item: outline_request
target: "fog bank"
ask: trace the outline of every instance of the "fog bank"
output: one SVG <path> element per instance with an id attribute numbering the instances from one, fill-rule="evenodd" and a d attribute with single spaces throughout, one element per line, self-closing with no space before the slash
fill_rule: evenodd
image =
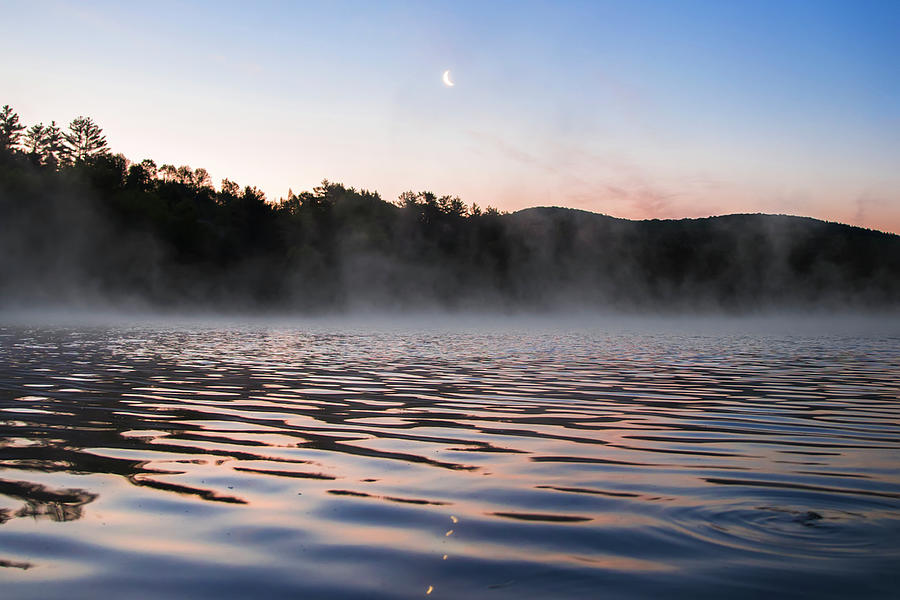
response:
<path id="1" fill-rule="evenodd" d="M 271 203 L 254 188 L 224 184 L 220 192 L 199 178 L 161 179 L 146 163 L 130 164 L 124 157 L 104 154 L 62 169 L 35 164 L 22 154 L 0 156 L 0 307 L 11 311 L 37 308 L 95 311 L 286 315 L 391 314 L 442 312 L 457 314 L 766 314 L 774 312 L 892 312 L 900 308 L 900 236 L 807 218 L 775 215 L 731 215 L 701 219 L 632 221 L 564 208 L 535 208 L 508 214 L 466 206 L 457 198 L 424 192 L 403 194 L 397 202 L 385 202 L 378 194 L 332 183 Z"/>

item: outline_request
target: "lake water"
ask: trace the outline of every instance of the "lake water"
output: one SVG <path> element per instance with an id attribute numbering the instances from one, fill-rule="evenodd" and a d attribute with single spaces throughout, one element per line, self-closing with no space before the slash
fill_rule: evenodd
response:
<path id="1" fill-rule="evenodd" d="M 611 321 L 560 325 L 478 321 L 457 326 L 342 324 L 206 323 L 0 327 L 0 595 L 5 598 L 760 598 L 900 598 L 900 337 L 894 320 L 855 331 L 730 324 L 662 326 Z"/>

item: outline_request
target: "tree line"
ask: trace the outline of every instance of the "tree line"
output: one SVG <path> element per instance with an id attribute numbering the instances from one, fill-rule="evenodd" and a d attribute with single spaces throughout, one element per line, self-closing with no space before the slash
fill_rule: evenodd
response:
<path id="1" fill-rule="evenodd" d="M 900 237 L 813 219 L 767 215 L 735 215 L 705 219 L 631 221 L 571 209 L 543 208 L 506 213 L 428 191 L 405 192 L 389 203 L 376 192 L 327 181 L 311 189 L 270 202 L 256 186 L 240 186 L 226 177 L 216 189 L 206 169 L 155 163 L 151 158 L 135 162 L 111 151 L 101 128 L 91 118 L 78 116 L 64 130 L 54 122 L 25 126 L 9 105 L 0 109 L 0 305 L 56 304 L 161 306 L 314 311 L 359 308 L 402 310 L 415 308 L 533 310 L 583 309 L 590 310 L 746 310 L 790 306 L 896 307 L 900 301 Z"/>
<path id="2" fill-rule="evenodd" d="M 396 297 L 400 303 L 419 301 L 450 285 L 433 267 L 450 265 L 461 246 L 481 243 L 487 254 L 497 254 L 488 245 L 498 234 L 499 210 L 464 204 L 459 197 L 429 192 L 404 192 L 394 203 L 384 202 L 378 193 L 324 180 L 318 187 L 269 202 L 261 190 L 224 178 L 216 190 L 206 169 L 162 164 L 148 158 L 135 163 L 111 151 L 101 128 L 91 118 L 78 116 L 64 132 L 55 122 L 25 127 L 8 104 L 0 112 L 0 211 L 6 214 L 6 244 L 6 297 L 35 293 L 52 298 L 47 288 L 71 289 L 92 286 L 85 296 L 135 294 L 153 303 L 206 302 L 280 304 L 288 301 L 307 309 L 339 306 L 371 296 Z M 467 259 L 473 269 L 483 253 L 470 247 Z M 91 245 L 103 238 L 106 251 Z"/>
<path id="3" fill-rule="evenodd" d="M 71 121 L 67 131 L 63 131 L 53 120 L 49 125 L 39 123 L 27 128 L 19 120 L 18 116 L 9 105 L 4 105 L 0 112 L 0 146 L 8 153 L 22 149 L 35 164 L 57 167 L 62 167 L 81 162 L 108 151 L 106 139 L 100 128 L 91 118 L 80 116 Z"/>

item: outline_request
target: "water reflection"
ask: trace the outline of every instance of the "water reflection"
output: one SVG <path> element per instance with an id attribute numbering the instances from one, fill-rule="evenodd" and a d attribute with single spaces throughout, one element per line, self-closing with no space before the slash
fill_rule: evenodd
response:
<path id="1" fill-rule="evenodd" d="M 0 329 L 0 565 L 23 596 L 36 585 L 51 597 L 72 583 L 114 594 L 140 584 L 148 597 L 243 597 L 249 588 L 270 596 L 411 597 L 552 597 L 596 594 L 600 588 L 615 596 L 755 597 L 791 588 L 820 596 L 891 595 L 900 561 L 900 437 L 898 339 L 889 335 L 864 337 L 707 336 L 518 331 L 465 333 L 390 331 L 366 334 L 250 327 L 182 328 L 137 327 L 117 329 Z"/>
<path id="2" fill-rule="evenodd" d="M 97 495 L 80 489 L 67 489 L 53 490 L 39 484 L 22 481 L 9 481 L 0 479 L 0 494 L 13 499 L 24 501 L 24 505 L 14 511 L 6 509 L 0 510 L 0 524 L 14 517 L 29 517 L 34 519 L 45 518 L 56 522 L 70 521 L 81 518 L 84 505 L 96 499 Z"/>

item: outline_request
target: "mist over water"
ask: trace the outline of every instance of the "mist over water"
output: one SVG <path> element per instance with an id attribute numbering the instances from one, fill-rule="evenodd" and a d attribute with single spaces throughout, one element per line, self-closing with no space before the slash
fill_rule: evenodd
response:
<path id="1" fill-rule="evenodd" d="M 505 214 L 464 204 L 460 198 L 410 191 L 391 203 L 372 192 L 325 181 L 313 190 L 271 202 L 252 186 L 241 191 L 232 183 L 218 190 L 189 178 L 187 166 L 182 179 L 160 178 L 154 165 L 130 163 L 124 156 L 105 154 L 56 170 L 15 152 L 0 155 L 0 310 L 25 308 L 205 311 L 250 314 L 331 314 L 364 311 L 404 313 L 408 311 L 589 312 L 749 313 L 775 310 L 896 311 L 900 303 L 900 236 L 802 217 L 741 214 L 697 219 L 632 221 L 579 210 L 542 207 Z"/>
<path id="2" fill-rule="evenodd" d="M 484 598 L 758 599 L 900 598 L 900 210 L 899 109 L 900 3 L 706 4 L 583 2 L 388 2 L 178 5 L 177 16 L 142 3 L 4 3 L 5 51 L 0 106 L 0 599 Z"/>
<path id="3" fill-rule="evenodd" d="M 891 597 L 900 589 L 900 374 L 900 325 L 895 318 L 799 319 L 672 319 L 443 317 L 244 321 L 150 318 L 134 321 L 57 315 L 44 325 L 23 314 L 0 325 L 0 571 L 4 592 L 15 598 L 124 596 L 201 598 L 258 597 L 488 598 L 627 597 Z"/>

